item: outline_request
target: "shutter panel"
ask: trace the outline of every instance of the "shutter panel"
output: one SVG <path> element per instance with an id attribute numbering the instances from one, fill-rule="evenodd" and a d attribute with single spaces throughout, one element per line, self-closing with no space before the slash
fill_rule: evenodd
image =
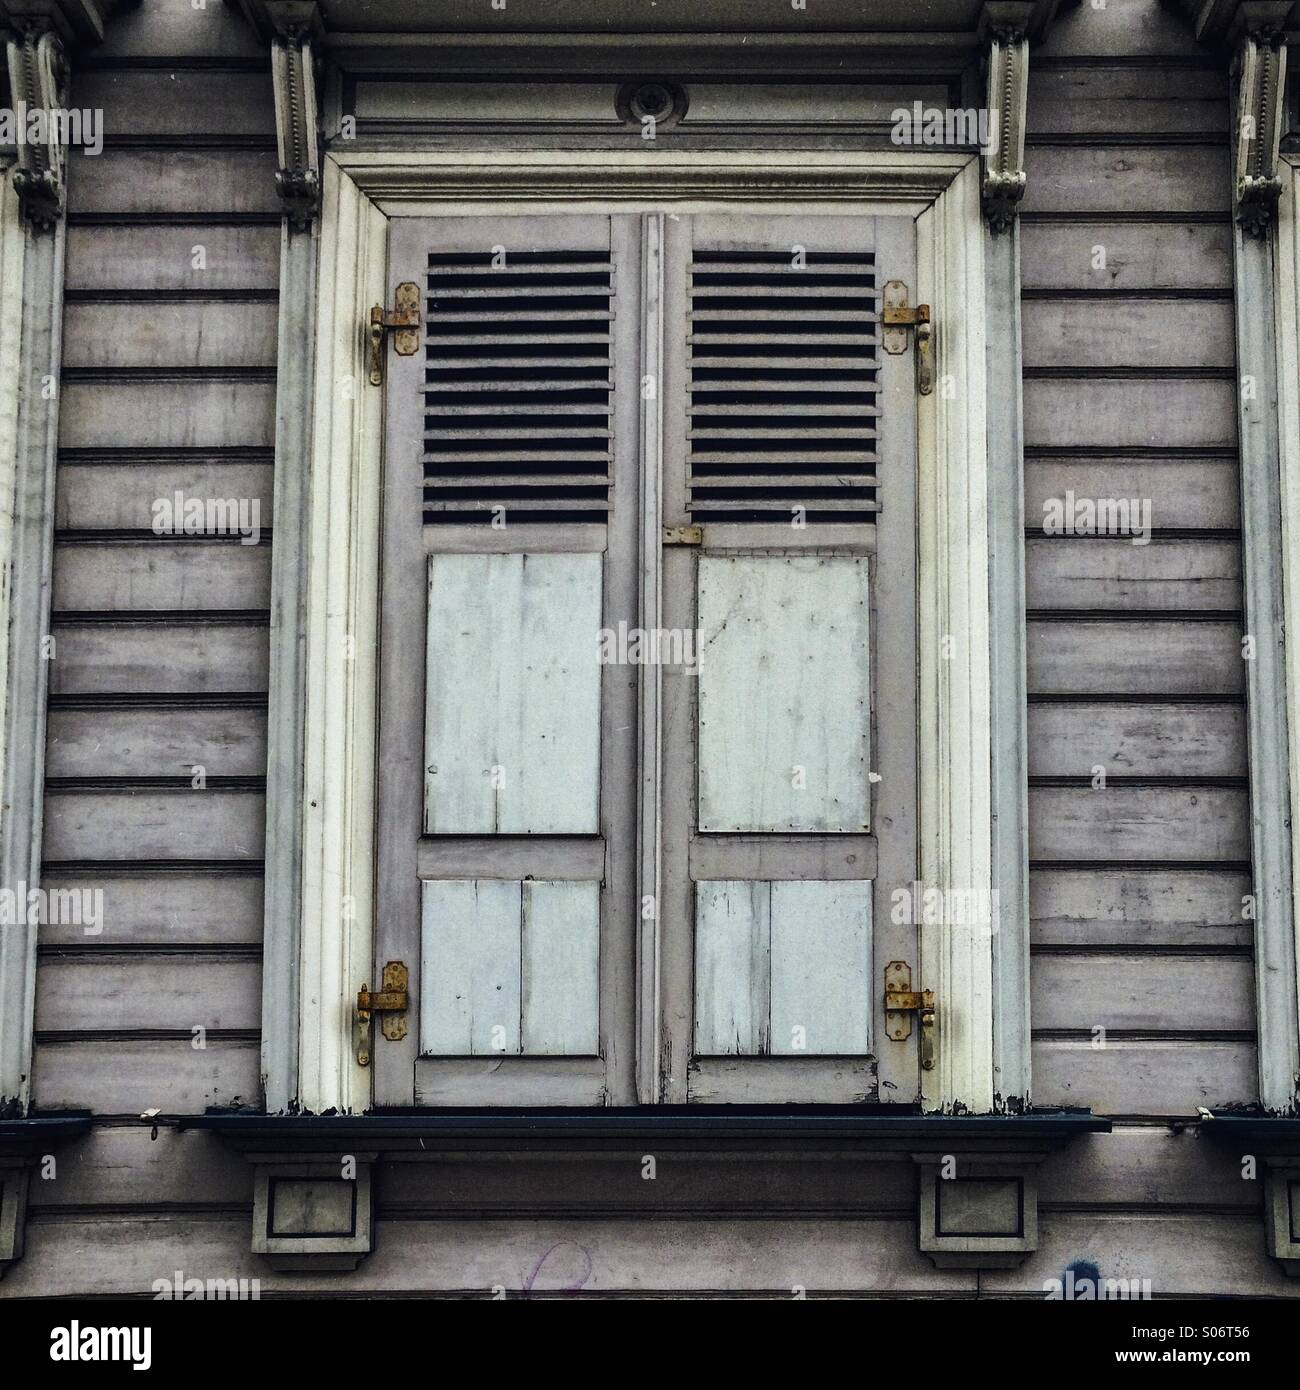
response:
<path id="1" fill-rule="evenodd" d="M 665 625 L 697 630 L 701 660 L 695 680 L 665 680 L 664 886 L 661 929 L 669 1065 L 664 1100 L 778 1103 L 914 1100 L 918 1092 L 914 1052 L 884 1040 L 877 1005 L 889 953 L 915 961 L 913 933 L 890 922 L 890 894 L 915 878 L 914 392 L 911 360 L 880 351 L 879 300 L 884 277 L 914 280 L 911 223 L 904 220 L 810 216 L 684 216 L 666 224 L 665 525 L 703 524 L 703 546 L 663 548 Z"/>
<path id="2" fill-rule="evenodd" d="M 688 507 L 694 521 L 789 520 L 794 507 L 804 508 L 810 521 L 870 521 L 876 506 L 876 427 L 878 416 L 878 290 L 873 251 L 822 252 L 797 244 L 779 249 L 692 247 L 688 277 Z"/>
<path id="3" fill-rule="evenodd" d="M 635 624 L 636 485 L 639 248 L 632 219 L 591 216 L 395 219 L 389 248 L 393 283 L 414 278 L 423 290 L 422 354 L 388 358 L 378 890 L 380 959 L 418 957 L 409 1041 L 375 1048 L 381 1104 L 597 1104 L 633 1095 L 632 1009 L 615 1005 L 632 973 L 635 687 L 599 659 L 599 632 Z"/>
<path id="4" fill-rule="evenodd" d="M 601 519 L 608 508 L 611 457 L 613 274 L 609 248 L 579 246 L 587 238 L 576 227 L 566 239 L 557 227 L 557 246 L 523 250 L 498 241 L 495 247 L 427 253 L 427 336 L 424 501 L 426 523 L 483 523 L 500 507 L 515 520 Z"/>

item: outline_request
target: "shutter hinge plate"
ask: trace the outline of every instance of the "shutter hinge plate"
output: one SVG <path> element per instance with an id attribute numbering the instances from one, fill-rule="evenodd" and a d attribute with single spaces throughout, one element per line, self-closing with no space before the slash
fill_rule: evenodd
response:
<path id="1" fill-rule="evenodd" d="M 881 343 L 885 352 L 891 355 L 898 355 L 907 351 L 908 329 L 914 329 L 917 361 L 917 384 L 920 395 L 930 395 L 933 389 L 933 335 L 930 306 L 926 304 L 910 306 L 908 287 L 902 280 L 889 280 L 884 287 L 882 306 L 882 326 Z"/>
<path id="2" fill-rule="evenodd" d="M 357 1058 L 360 1065 L 368 1065 L 370 1060 L 370 1042 L 373 1036 L 373 1014 L 380 1014 L 382 1035 L 389 1041 L 401 1041 L 407 1034 L 407 1012 L 409 1005 L 409 970 L 404 962 L 390 961 L 383 967 L 381 991 L 373 992 L 364 983 L 357 997 L 357 1020 L 359 1033 Z"/>
<path id="3" fill-rule="evenodd" d="M 886 965 L 884 975 L 885 1032 L 891 1041 L 906 1041 L 912 1034 L 912 1013 L 917 1014 L 921 1025 L 920 1044 L 921 1069 L 932 1070 L 934 1066 L 934 1030 L 936 1009 L 933 990 L 912 990 L 912 969 L 907 962 L 895 960 Z"/>
<path id="4" fill-rule="evenodd" d="M 687 525 L 683 526 L 664 526 L 662 532 L 662 545 L 690 546 L 700 546 L 703 542 L 703 528 L 699 525 Z"/>
<path id="5" fill-rule="evenodd" d="M 372 385 L 379 386 L 383 381 L 384 344 L 386 336 L 391 334 L 394 349 L 399 356 L 413 356 L 420 350 L 420 291 L 416 282 L 403 282 L 394 289 L 394 310 L 386 311 L 381 304 L 373 306 L 370 313 L 369 334 L 369 380 Z"/>

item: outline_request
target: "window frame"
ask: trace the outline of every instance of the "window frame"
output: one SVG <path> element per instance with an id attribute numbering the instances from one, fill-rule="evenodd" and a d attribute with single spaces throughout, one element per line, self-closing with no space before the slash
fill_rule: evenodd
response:
<path id="1" fill-rule="evenodd" d="M 314 429 L 308 515 L 302 915 L 267 927 L 295 939 L 299 985 L 297 1104 L 311 1110 L 365 1111 L 372 1103 L 369 1070 L 356 1064 L 355 990 L 372 979 L 376 651 L 383 393 L 368 386 L 361 327 L 370 305 L 387 299 L 387 222 L 392 216 L 485 215 L 504 208 L 651 211 L 682 201 L 723 210 L 728 200 L 817 206 L 823 212 L 911 215 L 917 225 L 917 300 L 931 303 L 936 326 L 938 390 L 918 401 L 920 852 L 922 882 L 999 890 L 1017 906 L 993 934 L 937 924 L 922 926 L 918 984 L 935 990 L 938 1006 L 937 1066 L 924 1074 L 924 1109 L 992 1112 L 996 1103 L 994 999 L 1012 1013 L 999 1050 L 1027 1076 L 1027 926 L 1023 880 L 1013 883 L 1025 856 L 996 856 L 990 771 L 995 751 L 989 632 L 1011 630 L 1011 647 L 1023 654 L 1024 611 L 1017 582 L 1009 599 L 990 585 L 990 470 L 1019 467 L 1018 429 L 990 456 L 987 356 L 1019 344 L 1013 297 L 995 296 L 986 315 L 986 244 L 991 240 L 981 215 L 979 156 L 956 151 L 567 151 L 365 150 L 340 147 L 324 160 L 315 362 Z M 1023 757 L 1023 738 L 1001 729 L 999 747 Z M 1009 966 L 1010 991 L 994 987 L 998 957 Z M 997 698 L 1023 705 L 1023 659 L 1019 685 Z M 651 968 L 653 946 L 642 942 L 639 968 Z M 642 1016 L 637 1033 L 642 1047 L 655 1023 Z"/>

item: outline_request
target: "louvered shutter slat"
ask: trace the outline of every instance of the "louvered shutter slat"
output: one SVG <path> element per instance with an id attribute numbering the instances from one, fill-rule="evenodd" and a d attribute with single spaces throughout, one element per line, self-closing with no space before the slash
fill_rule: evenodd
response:
<path id="1" fill-rule="evenodd" d="M 517 520 L 603 517 L 608 512 L 613 402 L 611 327 L 614 317 L 612 263 L 608 251 L 555 250 L 513 253 L 499 269 L 488 252 L 431 253 L 428 258 L 424 439 L 424 521 L 429 524 L 481 523 L 502 506 Z"/>
<path id="2" fill-rule="evenodd" d="M 813 252 L 800 257 L 769 248 L 719 250 L 695 247 L 687 275 L 688 506 L 692 515 L 716 521 L 787 519 L 796 507 L 840 521 L 872 518 L 876 509 L 879 307 L 875 261 L 872 253 Z"/>

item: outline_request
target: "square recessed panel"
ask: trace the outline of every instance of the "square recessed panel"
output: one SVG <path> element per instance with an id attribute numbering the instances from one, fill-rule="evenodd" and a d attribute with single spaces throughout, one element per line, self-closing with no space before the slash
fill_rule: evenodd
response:
<path id="1" fill-rule="evenodd" d="M 269 1195 L 269 1234 L 278 1237 L 314 1237 L 351 1236 L 355 1231 L 356 1183 L 352 1181 L 311 1178 L 271 1178 Z"/>
<path id="2" fill-rule="evenodd" d="M 1022 1233 L 1022 1181 L 1013 1177 L 978 1177 L 946 1180 L 939 1176 L 935 1183 L 937 1235 L 945 1236 L 1019 1237 Z"/>

